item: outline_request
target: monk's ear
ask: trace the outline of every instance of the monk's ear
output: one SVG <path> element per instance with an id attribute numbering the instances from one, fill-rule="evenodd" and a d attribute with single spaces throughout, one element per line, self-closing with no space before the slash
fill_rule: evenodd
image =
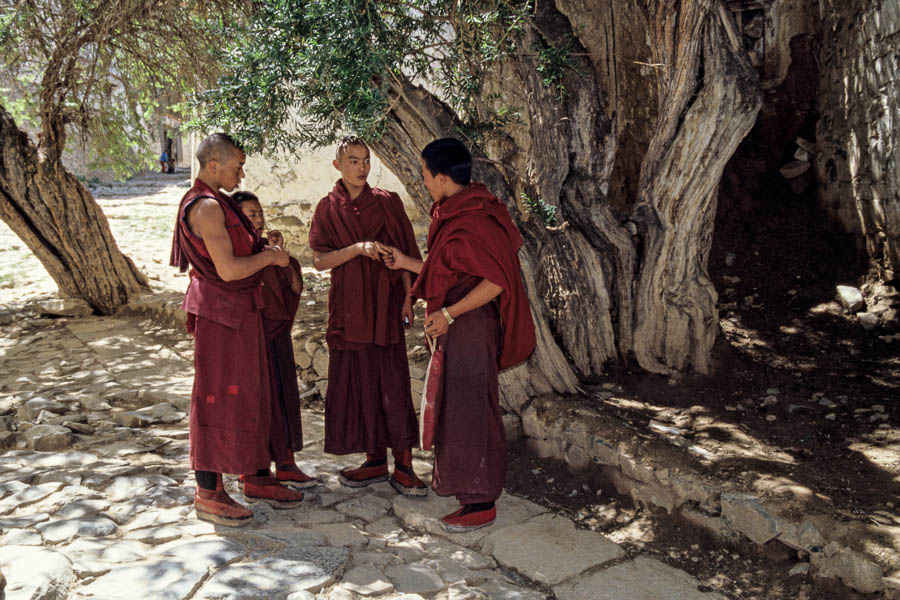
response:
<path id="1" fill-rule="evenodd" d="M 336 159 L 332 161 L 332 163 L 335 169 L 336 169 L 339 171 L 341 170 L 341 166 L 339 161 Z"/>

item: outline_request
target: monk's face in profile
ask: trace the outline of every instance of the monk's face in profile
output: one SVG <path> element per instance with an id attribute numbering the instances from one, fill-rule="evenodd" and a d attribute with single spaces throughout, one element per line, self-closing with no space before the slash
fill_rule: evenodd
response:
<path id="1" fill-rule="evenodd" d="M 435 177 L 428 168 L 424 160 L 420 158 L 420 162 L 425 186 L 434 202 L 441 200 L 446 194 L 443 188 L 442 178 L 446 178 L 446 176 L 439 175 Z"/>
<path id="2" fill-rule="evenodd" d="M 264 215 L 263 210 L 259 202 L 252 200 L 248 200 L 241 203 L 241 207 L 242 211 L 256 230 L 258 234 L 262 235 L 265 225 Z"/>
<path id="3" fill-rule="evenodd" d="M 350 145 L 345 148 L 343 153 L 338 159 L 333 161 L 333 164 L 340 173 L 343 181 L 348 190 L 361 190 L 366 184 L 367 177 L 371 168 L 369 151 L 367 147 L 358 145 Z"/>
<path id="4" fill-rule="evenodd" d="M 245 153 L 239 149 L 235 149 L 227 158 L 221 161 L 214 159 L 210 161 L 211 165 L 211 170 L 217 181 L 219 187 L 227 192 L 230 192 L 237 188 L 244 176 L 243 166 L 244 166 L 246 159 Z"/>

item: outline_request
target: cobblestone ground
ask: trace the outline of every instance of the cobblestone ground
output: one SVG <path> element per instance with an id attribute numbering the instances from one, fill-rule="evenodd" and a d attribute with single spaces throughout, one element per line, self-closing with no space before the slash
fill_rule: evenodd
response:
<path id="1" fill-rule="evenodd" d="M 323 453 L 323 414 L 303 411 L 305 449 L 297 454 L 298 465 L 321 480 L 297 509 L 278 511 L 264 504 L 253 504 L 253 523 L 237 530 L 198 521 L 192 507 L 194 480 L 188 468 L 188 404 L 193 373 L 191 341 L 181 332 L 139 317 L 48 318 L 33 310 L 31 300 L 53 293 L 54 288 L 21 248 L 4 251 L 0 279 L 8 284 L 0 298 L 0 585 L 8 599 L 251 599 L 343 599 L 369 597 L 389 599 L 628 600 L 711 600 L 725 598 L 681 571 L 645 557 L 626 559 L 623 549 L 597 532 L 576 529 L 572 522 L 522 498 L 504 494 L 498 503 L 498 522 L 487 528 L 463 534 L 446 534 L 437 519 L 455 508 L 455 501 L 430 495 L 425 499 L 399 497 L 386 482 L 356 490 L 339 486 L 336 472 L 358 462 L 359 457 L 336 457 Z M 164 266 L 170 229 L 166 219 L 184 188 L 156 185 L 152 194 L 111 195 L 104 203 L 119 243 L 154 279 L 157 290 L 184 287 Z M 418 454 L 413 466 L 426 481 L 431 474 L 427 454 Z M 166 214 L 140 213 L 153 202 L 165 208 Z M 236 499 L 241 497 L 236 481 L 226 477 L 226 484 Z M 12 235 L 3 230 L 0 243 Z"/>

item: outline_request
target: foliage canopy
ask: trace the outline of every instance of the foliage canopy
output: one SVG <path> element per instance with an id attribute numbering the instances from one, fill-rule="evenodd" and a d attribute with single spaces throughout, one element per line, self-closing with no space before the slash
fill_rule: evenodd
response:
<path id="1" fill-rule="evenodd" d="M 220 36 L 229 42 L 222 46 L 218 57 L 224 73 L 217 86 L 195 96 L 198 117 L 192 125 L 206 130 L 225 129 L 242 142 L 249 151 L 296 152 L 300 147 L 328 145 L 348 131 L 371 141 L 380 137 L 391 107 L 390 89 L 402 79 L 422 83 L 458 113 L 465 135 L 477 136 L 482 129 L 516 119 L 515 110 L 495 102 L 490 109 L 481 99 L 484 75 L 494 62 L 514 49 L 516 38 L 532 11 L 530 0 L 337 0 L 261 0 L 254 3 L 254 13 L 247 23 L 224 23 Z"/>
<path id="2" fill-rule="evenodd" d="M 120 175 L 138 169 L 152 159 L 146 135 L 150 119 L 158 109 L 166 107 L 214 81 L 217 73 L 211 52 L 223 23 L 247 5 L 240 0 L 64 0 L 0 0 L 0 100 L 23 128 L 41 133 L 40 146 L 52 156 L 61 153 L 68 135 L 77 134 L 94 152 L 94 167 L 111 168 Z"/>

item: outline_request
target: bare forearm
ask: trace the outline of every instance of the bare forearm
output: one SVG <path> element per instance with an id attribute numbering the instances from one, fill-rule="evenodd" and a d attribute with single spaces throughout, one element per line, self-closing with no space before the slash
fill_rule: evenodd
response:
<path id="1" fill-rule="evenodd" d="M 217 272 L 224 281 L 232 281 L 242 279 L 253 275 L 264 268 L 273 264 L 273 256 L 267 252 L 261 252 L 254 255 L 242 257 L 222 257 L 217 261 L 214 255 L 213 260 Z"/>
<path id="2" fill-rule="evenodd" d="M 315 268 L 320 271 L 331 269 L 339 266 L 353 259 L 360 255 L 359 247 L 356 244 L 337 250 L 329 252 L 313 252 L 313 263 Z"/>
<path id="3" fill-rule="evenodd" d="M 459 301 L 452 305 L 446 307 L 451 316 L 455 318 L 467 312 L 478 308 L 490 302 L 502 292 L 503 288 L 486 279 L 482 279 L 482 281 Z"/>
<path id="4" fill-rule="evenodd" d="M 408 296 L 411 286 L 411 274 L 407 271 L 403 271 L 401 274 L 401 279 L 404 289 L 404 296 Z"/>
<path id="5" fill-rule="evenodd" d="M 402 254 L 398 255 L 397 268 L 414 273 L 418 274 L 421 272 L 424 262 L 421 260 Z"/>

